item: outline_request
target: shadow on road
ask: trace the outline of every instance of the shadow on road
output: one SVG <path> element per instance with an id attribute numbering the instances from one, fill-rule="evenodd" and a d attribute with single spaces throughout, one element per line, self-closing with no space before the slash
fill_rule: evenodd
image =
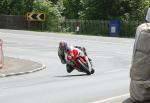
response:
<path id="1" fill-rule="evenodd" d="M 83 76 L 90 76 L 86 74 L 78 74 L 76 75 L 69 75 L 57 76 L 54 77 L 70 77 Z"/>

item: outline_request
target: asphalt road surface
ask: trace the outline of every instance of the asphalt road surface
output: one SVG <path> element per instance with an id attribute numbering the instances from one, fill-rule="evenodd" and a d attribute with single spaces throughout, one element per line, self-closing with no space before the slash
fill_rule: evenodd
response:
<path id="1" fill-rule="evenodd" d="M 0 102 L 3 103 L 90 103 L 107 98 L 108 98 L 125 94 L 129 92 L 129 84 L 130 80 L 129 75 L 130 68 L 132 56 L 132 52 L 134 41 L 134 39 L 112 38 L 94 36 L 70 35 L 36 32 L 26 31 L 4 30 L 0 29 L 0 38 L 2 38 L 4 42 L 3 47 L 4 45 L 4 55 L 6 56 L 24 59 L 32 60 L 46 65 L 48 67 L 41 71 L 33 73 L 17 76 L 8 77 L 4 78 L 0 78 Z M 83 46 L 87 48 L 87 52 L 89 56 L 93 61 L 93 64 L 96 71 L 94 75 L 89 76 L 79 72 L 75 71 L 69 74 L 66 72 L 65 65 L 61 64 L 57 54 L 58 44 L 62 39 L 72 45 L 79 45 Z"/>

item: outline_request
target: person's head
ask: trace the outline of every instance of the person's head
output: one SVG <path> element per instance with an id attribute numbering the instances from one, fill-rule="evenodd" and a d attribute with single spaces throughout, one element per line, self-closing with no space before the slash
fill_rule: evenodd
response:
<path id="1" fill-rule="evenodd" d="M 58 44 L 60 45 L 58 46 L 66 52 L 70 51 L 70 48 L 66 42 L 62 41 Z"/>
<path id="2" fill-rule="evenodd" d="M 150 22 L 150 8 L 148 8 L 145 20 L 148 22 Z"/>

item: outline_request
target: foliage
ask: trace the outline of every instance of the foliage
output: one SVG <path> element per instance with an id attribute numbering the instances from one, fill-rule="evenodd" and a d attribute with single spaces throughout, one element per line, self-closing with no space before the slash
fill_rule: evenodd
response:
<path id="1" fill-rule="evenodd" d="M 0 14 L 9 14 L 9 5 L 8 7 L 9 3 L 8 0 L 1 0 L 0 3 Z"/>
<path id="2" fill-rule="evenodd" d="M 24 15 L 28 12 L 33 10 L 32 9 L 33 0 L 1 0 L 0 3 L 0 14 L 11 15 Z"/>
<path id="3" fill-rule="evenodd" d="M 65 8 L 63 12 L 63 16 L 64 16 L 68 19 L 79 19 L 79 13 L 82 7 L 80 0 L 63 0 L 64 6 Z"/>
<path id="4" fill-rule="evenodd" d="M 123 7 L 125 12 L 124 13 L 124 14 L 120 16 L 121 19 L 127 21 L 134 20 L 138 20 L 143 21 L 145 18 L 146 12 L 148 8 L 150 5 L 150 1 L 148 0 L 125 0 L 123 1 L 122 2 L 122 7 Z"/>
<path id="5" fill-rule="evenodd" d="M 150 5 L 150 1 L 148 0 L 63 0 L 65 4 L 63 5 L 67 8 L 64 11 L 64 15 L 68 18 L 75 18 L 73 19 L 79 18 L 84 19 L 97 20 L 95 19 L 102 20 L 119 19 L 127 21 L 134 20 L 143 20 L 145 15 L 145 13 L 147 9 Z"/>
<path id="6" fill-rule="evenodd" d="M 103 19 L 107 20 L 112 19 L 120 19 L 124 21 L 137 20 L 143 20 L 146 12 L 147 8 L 150 7 L 150 0 L 1 0 L 0 3 L 0 14 L 15 15 L 24 15 L 28 12 L 32 11 L 33 10 L 41 10 L 41 8 L 44 12 L 48 12 L 48 14 L 53 15 L 52 18 L 56 15 L 56 17 L 64 16 L 65 17 L 68 19 L 91 19 L 89 20 Z M 34 9 L 33 7 L 34 4 Z"/>
<path id="7" fill-rule="evenodd" d="M 45 24 L 46 24 L 46 28 L 49 30 L 55 31 L 55 29 L 58 29 L 54 26 L 60 25 L 58 23 L 58 21 L 60 21 L 62 17 L 61 14 L 64 8 L 63 7 L 61 0 L 56 3 L 58 4 L 54 5 L 54 3 L 52 6 L 52 2 L 47 0 L 35 0 L 33 3 L 33 11 L 35 11 L 40 12 L 38 11 L 43 12 L 45 12 L 47 15 L 46 21 L 47 20 Z"/>
<path id="8" fill-rule="evenodd" d="M 120 5 L 120 1 L 118 0 L 81 0 L 81 2 L 83 6 L 83 11 L 82 9 L 80 13 L 81 17 L 82 18 L 86 19 L 85 18 L 94 20 L 95 19 L 106 19 L 106 20 L 118 17 L 119 14 L 120 16 L 123 12 L 122 13 L 122 9 Z"/>

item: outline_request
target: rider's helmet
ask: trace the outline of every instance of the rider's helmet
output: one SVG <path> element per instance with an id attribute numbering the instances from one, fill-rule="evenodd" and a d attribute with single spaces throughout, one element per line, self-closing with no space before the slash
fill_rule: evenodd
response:
<path id="1" fill-rule="evenodd" d="M 62 41 L 58 44 L 60 45 L 58 46 L 66 52 L 70 51 L 70 48 L 66 42 Z"/>

